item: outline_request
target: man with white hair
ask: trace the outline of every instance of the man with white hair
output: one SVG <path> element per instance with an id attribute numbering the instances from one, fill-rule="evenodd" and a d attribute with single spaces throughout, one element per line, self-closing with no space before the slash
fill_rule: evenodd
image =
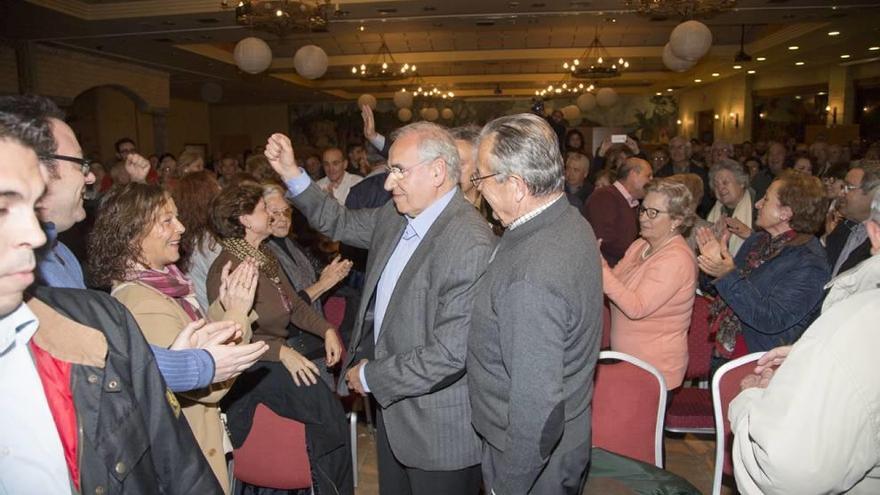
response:
<path id="1" fill-rule="evenodd" d="M 482 469 L 486 494 L 581 494 L 591 450 L 591 406 L 593 379 L 602 328 L 601 308 L 603 299 L 598 244 L 590 226 L 566 200 L 563 188 L 562 160 L 553 129 L 541 118 L 528 113 L 499 118 L 485 126 L 480 136 L 475 184 L 506 228 L 487 271 L 477 284 L 468 349 L 467 368 L 474 427 L 483 439 Z"/>
<path id="2" fill-rule="evenodd" d="M 737 487 L 742 494 L 834 493 L 867 494 L 880 493 L 880 434 L 877 423 L 880 412 L 880 376 L 876 371 L 877 349 L 880 345 L 877 323 L 880 318 L 880 222 L 880 190 L 873 195 L 869 217 L 864 223 L 871 246 L 871 256 L 856 267 L 832 280 L 822 313 L 793 346 L 771 350 L 759 361 L 754 374 L 743 379 L 742 392 L 730 403 L 729 416 L 734 437 L 733 458 Z"/>
<path id="3" fill-rule="evenodd" d="M 377 449 L 380 494 L 387 495 L 451 494 L 476 495 L 480 487 L 480 443 L 472 427 L 465 372 L 465 359 L 476 283 L 485 270 L 495 242 L 487 223 L 463 196 L 458 186 L 460 156 L 450 132 L 434 124 L 422 122 L 402 127 L 392 138 L 385 189 L 392 193 L 392 200 L 379 208 L 348 210 L 326 195 L 296 166 L 290 140 L 282 134 L 271 135 L 266 150 L 267 158 L 286 183 L 294 205 L 306 216 L 311 226 L 330 237 L 353 246 L 369 249 L 364 287 L 338 392 L 346 396 L 349 389 L 360 394 L 371 393 L 377 402 Z"/>

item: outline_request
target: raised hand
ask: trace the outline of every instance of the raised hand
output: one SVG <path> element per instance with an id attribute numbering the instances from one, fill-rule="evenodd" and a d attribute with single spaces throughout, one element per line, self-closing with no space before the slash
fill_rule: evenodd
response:
<path id="1" fill-rule="evenodd" d="M 228 321 L 208 323 L 203 319 L 199 319 L 189 324 L 177 335 L 169 348 L 171 350 L 183 350 L 203 348 L 214 343 L 223 343 L 237 338 L 241 336 L 240 328 L 233 322 Z"/>
<path id="2" fill-rule="evenodd" d="M 328 288 L 331 288 L 346 277 L 349 273 L 353 265 L 352 261 L 336 256 L 331 263 L 324 268 L 320 275 L 319 282 Z"/>
<path id="3" fill-rule="evenodd" d="M 705 257 L 711 259 L 721 259 L 721 244 L 712 231 L 712 230 L 706 227 L 701 227 L 696 229 L 696 239 L 702 257 Z"/>
<path id="4" fill-rule="evenodd" d="M 752 229 L 738 219 L 730 217 L 726 217 L 725 220 L 727 230 L 742 239 L 747 239 L 752 233 Z"/>
<path id="5" fill-rule="evenodd" d="M 374 115 L 372 109 L 369 105 L 361 105 L 361 114 L 364 124 L 363 133 L 366 138 L 370 140 L 377 138 L 377 133 L 375 129 Z"/>
<path id="6" fill-rule="evenodd" d="M 217 344 L 206 347 L 205 350 L 211 354 L 215 364 L 215 370 L 213 383 L 217 383 L 222 382 L 237 376 L 252 366 L 268 349 L 268 345 L 265 342 L 259 341 L 247 344 Z"/>
<path id="7" fill-rule="evenodd" d="M 252 258 L 248 258 L 237 266 L 230 274 L 231 262 L 227 262 L 221 272 L 221 284 L 219 290 L 219 298 L 225 310 L 235 310 L 242 314 L 248 314 L 253 304 L 258 282 L 258 266 Z"/>
<path id="8" fill-rule="evenodd" d="M 290 139 L 285 135 L 280 133 L 276 133 L 271 135 L 268 139 L 264 153 L 272 167 L 285 181 L 291 179 L 298 177 L 302 172 L 296 163 L 294 152 Z"/>
<path id="9" fill-rule="evenodd" d="M 293 349 L 285 346 L 281 348 L 280 359 L 282 363 L 288 370 L 297 386 L 306 385 L 313 385 L 317 383 L 319 372 L 317 366 L 302 355 Z"/>
<path id="10" fill-rule="evenodd" d="M 136 153 L 131 153 L 126 156 L 124 167 L 132 182 L 145 183 L 151 166 L 149 161 L 142 156 Z"/>

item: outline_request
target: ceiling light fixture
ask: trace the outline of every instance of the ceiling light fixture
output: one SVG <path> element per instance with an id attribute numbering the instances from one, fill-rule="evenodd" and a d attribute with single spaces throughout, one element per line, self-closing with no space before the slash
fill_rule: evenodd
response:
<path id="1" fill-rule="evenodd" d="M 836 36 L 840 35 L 840 32 L 838 31 L 830 31 L 826 34 L 828 34 L 828 36 Z"/>
<path id="2" fill-rule="evenodd" d="M 868 48 L 869 51 L 876 51 L 880 50 L 880 46 L 873 46 Z"/>
<path id="3" fill-rule="evenodd" d="M 629 67 L 629 62 L 621 57 L 616 60 L 612 59 L 607 50 L 599 40 L 598 31 L 596 27 L 596 33 L 593 40 L 580 57 L 563 63 L 562 68 L 573 77 L 580 79 L 602 79 L 618 77 L 621 71 Z"/>
<path id="4" fill-rule="evenodd" d="M 800 49 L 799 48 L 799 46 L 795 45 L 793 45 L 788 47 L 788 50 L 792 50 L 792 51 Z"/>
<path id="5" fill-rule="evenodd" d="M 700 83 L 703 81 L 700 79 L 694 79 L 694 82 L 696 83 Z"/>
<path id="6" fill-rule="evenodd" d="M 734 64 L 733 69 L 738 70 L 742 69 L 742 66 L 740 65 L 735 65 Z"/>
<path id="7" fill-rule="evenodd" d="M 626 0 L 626 6 L 634 10 L 639 14 L 647 16 L 652 19 L 663 20 L 675 16 L 687 19 L 692 19 L 700 17 L 709 17 L 720 12 L 733 8 L 737 0 Z"/>
<path id="8" fill-rule="evenodd" d="M 766 61 L 767 60 L 766 57 L 757 57 L 756 60 L 760 62 L 762 61 Z"/>
<path id="9" fill-rule="evenodd" d="M 754 70 L 749 70 L 748 69 L 747 74 L 756 74 L 756 71 Z"/>
<path id="10" fill-rule="evenodd" d="M 336 11 L 329 0 L 240 0 L 235 5 L 235 19 L 237 24 L 253 29 L 270 32 L 282 38 L 293 32 L 327 32 L 330 15 Z M 220 6 L 224 9 L 231 9 L 229 0 L 222 0 Z"/>
<path id="11" fill-rule="evenodd" d="M 395 81 L 410 78 L 416 76 L 416 66 L 405 63 L 401 64 L 397 62 L 387 45 L 382 36 L 380 34 L 381 44 L 379 50 L 372 58 L 368 64 L 355 65 L 351 69 L 352 75 L 358 75 L 362 81 Z"/>
<path id="12" fill-rule="evenodd" d="M 711 77 L 719 77 L 720 75 L 720 73 L 716 73 L 718 72 L 710 74 L 713 76 Z"/>
<path id="13" fill-rule="evenodd" d="M 802 61 L 797 61 L 799 62 L 795 62 L 796 67 L 797 66 L 802 66 L 806 64 Z"/>
<path id="14" fill-rule="evenodd" d="M 841 57 L 839 58 L 844 59 L 848 59 L 852 56 L 848 54 L 843 54 L 839 56 Z"/>

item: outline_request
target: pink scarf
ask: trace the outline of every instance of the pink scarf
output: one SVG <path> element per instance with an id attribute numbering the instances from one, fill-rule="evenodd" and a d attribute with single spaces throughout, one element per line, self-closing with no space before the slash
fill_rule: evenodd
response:
<path id="1" fill-rule="evenodd" d="M 193 285 L 191 281 L 173 264 L 168 264 L 166 273 L 151 269 L 144 269 L 136 272 L 136 279 L 150 286 L 165 295 L 174 299 L 182 308 L 193 322 L 204 317 L 203 316 L 198 304 L 191 301 L 194 296 Z"/>

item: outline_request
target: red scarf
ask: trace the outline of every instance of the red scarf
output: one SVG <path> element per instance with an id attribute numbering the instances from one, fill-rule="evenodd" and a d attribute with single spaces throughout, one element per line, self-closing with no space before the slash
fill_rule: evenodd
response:
<path id="1" fill-rule="evenodd" d="M 182 308 L 193 322 L 204 317 L 198 305 L 190 302 L 189 298 L 194 297 L 193 283 L 173 264 L 169 264 L 166 272 L 150 269 L 145 269 L 141 270 L 136 273 L 136 279 L 150 286 L 165 295 L 174 299 Z"/>

